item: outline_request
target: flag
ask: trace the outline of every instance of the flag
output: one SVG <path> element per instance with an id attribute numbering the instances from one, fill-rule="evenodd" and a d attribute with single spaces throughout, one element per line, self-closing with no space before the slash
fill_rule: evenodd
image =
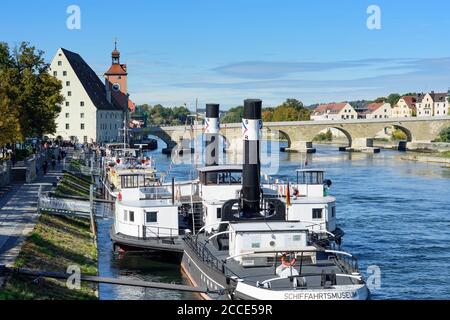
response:
<path id="1" fill-rule="evenodd" d="M 291 204 L 290 193 L 290 186 L 288 181 L 286 189 L 286 205 L 288 208 Z"/>

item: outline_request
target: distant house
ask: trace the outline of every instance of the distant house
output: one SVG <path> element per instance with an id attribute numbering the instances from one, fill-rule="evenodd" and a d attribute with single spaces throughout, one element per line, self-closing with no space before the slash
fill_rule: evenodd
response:
<path id="1" fill-rule="evenodd" d="M 392 117 L 395 118 L 412 117 L 416 115 L 416 104 L 417 100 L 415 96 L 403 96 L 393 108 L 392 111 Z"/>
<path id="2" fill-rule="evenodd" d="M 372 103 L 367 105 L 365 109 L 361 112 L 358 114 L 359 118 L 366 119 L 383 119 L 392 117 L 392 108 L 390 104 L 385 102 L 381 102 L 379 103 Z"/>
<path id="3" fill-rule="evenodd" d="M 417 109 L 417 117 L 444 116 L 448 115 L 449 104 L 448 99 L 450 93 L 436 93 L 433 91 L 430 93 L 422 94 L 418 100 L 416 105 Z"/>
<path id="4" fill-rule="evenodd" d="M 354 108 L 348 103 L 344 102 L 345 103 L 340 103 L 324 104 L 320 105 L 315 109 L 313 111 L 311 115 L 311 120 L 317 121 L 338 120 L 342 120 L 357 119 L 358 115 Z"/>
<path id="5" fill-rule="evenodd" d="M 436 93 L 431 97 L 433 97 L 434 105 L 434 116 L 444 116 L 448 115 L 449 109 L 449 103 L 448 99 L 449 97 L 449 93 Z"/>

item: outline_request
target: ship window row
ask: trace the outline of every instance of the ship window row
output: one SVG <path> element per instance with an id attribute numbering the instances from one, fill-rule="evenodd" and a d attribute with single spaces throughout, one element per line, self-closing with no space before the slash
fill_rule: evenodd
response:
<path id="1" fill-rule="evenodd" d="M 132 211 L 124 210 L 124 221 L 126 222 L 130 221 L 128 222 L 134 222 L 135 220 L 135 215 L 134 211 Z"/>

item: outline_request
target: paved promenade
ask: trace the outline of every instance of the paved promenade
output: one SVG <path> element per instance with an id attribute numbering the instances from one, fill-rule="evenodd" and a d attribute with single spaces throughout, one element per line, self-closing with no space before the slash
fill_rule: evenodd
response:
<path id="1" fill-rule="evenodd" d="M 24 240 L 28 234 L 32 232 L 37 221 L 38 216 L 37 211 L 38 192 L 41 185 L 43 193 L 51 190 L 53 182 L 57 182 L 57 177 L 62 175 L 61 166 L 58 165 L 54 171 L 50 170 L 46 176 L 40 176 L 34 183 L 26 184 L 17 184 L 13 185 L 11 190 L 0 199 L 0 265 L 5 265 L 9 266 L 13 264 L 19 253 Z M 0 278 L 0 287 L 3 281 Z"/>

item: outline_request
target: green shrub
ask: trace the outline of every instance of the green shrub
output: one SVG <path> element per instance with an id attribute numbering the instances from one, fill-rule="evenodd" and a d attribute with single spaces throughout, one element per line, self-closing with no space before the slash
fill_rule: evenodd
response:
<path id="1" fill-rule="evenodd" d="M 325 133 L 319 133 L 314 139 L 314 141 L 320 141 L 318 142 L 328 141 L 332 141 L 333 139 L 332 133 L 331 130 L 327 130 L 327 132 Z"/>

